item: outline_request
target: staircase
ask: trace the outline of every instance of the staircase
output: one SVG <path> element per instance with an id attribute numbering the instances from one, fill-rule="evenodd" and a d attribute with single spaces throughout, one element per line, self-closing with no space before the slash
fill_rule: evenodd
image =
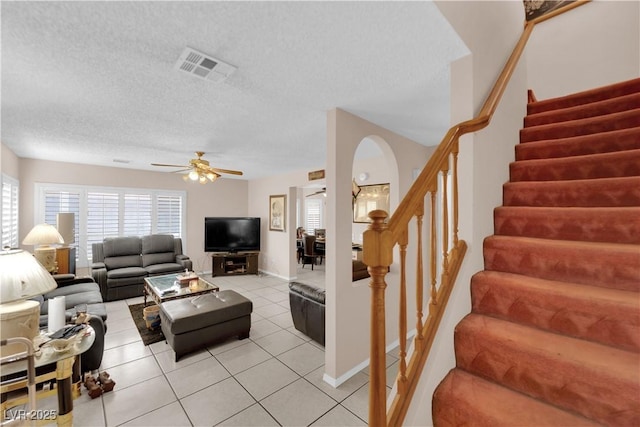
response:
<path id="1" fill-rule="evenodd" d="M 513 426 L 570 425 L 640 425 L 640 78 L 555 99 L 530 102 L 516 151 L 516 161 L 510 165 L 510 180 L 503 188 L 503 205 L 494 211 L 495 234 L 484 240 L 485 270 L 475 274 L 471 281 L 472 311 L 457 326 L 455 332 L 456 368 L 450 371 L 435 391 L 433 398 L 433 420 L 435 425 Z"/>

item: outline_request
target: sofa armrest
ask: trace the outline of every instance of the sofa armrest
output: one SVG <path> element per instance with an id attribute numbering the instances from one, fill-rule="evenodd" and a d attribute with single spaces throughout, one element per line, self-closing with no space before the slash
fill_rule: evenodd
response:
<path id="1" fill-rule="evenodd" d="M 325 345 L 325 290 L 306 284 L 295 282 L 289 283 L 289 293 L 290 309 L 293 322 L 296 329 L 322 345 Z"/>
<path id="2" fill-rule="evenodd" d="M 52 276 L 56 282 L 58 287 L 62 287 L 76 284 L 81 283 L 85 283 L 94 282 L 94 278 L 86 276 L 84 277 L 77 277 L 73 274 L 56 274 Z"/>
<path id="3" fill-rule="evenodd" d="M 94 263 L 92 266 L 91 272 L 93 280 L 99 285 L 102 296 L 104 300 L 107 300 L 106 296 L 107 292 L 107 270 L 103 263 Z M 98 264 L 104 265 L 100 268 Z"/>
<path id="4" fill-rule="evenodd" d="M 186 269 L 186 270 L 193 271 L 192 264 L 192 262 L 188 256 L 182 254 L 178 254 L 177 256 L 176 254 L 176 262 Z"/>

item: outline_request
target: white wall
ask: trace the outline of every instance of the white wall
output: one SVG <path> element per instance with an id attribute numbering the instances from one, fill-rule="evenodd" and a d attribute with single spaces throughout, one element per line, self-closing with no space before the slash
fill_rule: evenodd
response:
<path id="1" fill-rule="evenodd" d="M 248 184 L 246 180 L 220 179 L 215 182 L 204 185 L 183 181 L 179 174 L 94 166 L 29 159 L 19 159 L 20 201 L 20 222 L 19 233 L 21 241 L 34 225 L 34 183 L 49 183 L 158 189 L 187 191 L 187 211 L 185 240 L 188 244 L 182 250 L 192 259 L 195 271 L 211 271 L 211 258 L 204 252 L 204 216 L 247 216 L 247 204 Z"/>
<path id="2" fill-rule="evenodd" d="M 2 173 L 12 177 L 18 180 L 19 172 L 19 160 L 17 156 L 7 147 L 3 144 L 0 143 L 0 173 Z"/>
<path id="3" fill-rule="evenodd" d="M 527 76 L 529 88 L 533 89 L 539 100 L 568 94 L 638 77 L 640 76 L 640 1 L 593 1 L 569 12 L 541 23 L 536 26 L 526 49 L 527 59 Z"/>
<path id="4" fill-rule="evenodd" d="M 502 185 L 508 178 L 508 164 L 513 158 L 513 145 L 518 142 L 518 131 L 525 113 L 526 89 L 532 87 L 539 99 L 562 95 L 639 76 L 639 2 L 603 2 L 595 1 L 542 23 L 535 28 L 522 60 L 489 127 L 465 139 L 461 146 L 461 237 L 468 242 L 470 247 L 412 404 L 404 425 L 431 425 L 431 401 L 434 389 L 455 363 L 453 347 L 453 328 L 470 310 L 469 284 L 471 275 L 483 269 L 482 252 L 482 238 L 493 233 L 492 208 L 501 204 Z M 520 34 L 524 17 L 521 2 L 455 2 L 439 1 L 437 5 L 463 39 L 472 53 L 471 57 L 459 61 L 452 66 L 452 122 L 471 118 L 470 110 L 478 111 L 499 70 Z"/>
<path id="5" fill-rule="evenodd" d="M 260 270 L 267 273 L 289 280 L 296 278 L 296 237 L 295 233 L 297 225 L 296 216 L 296 199 L 298 195 L 298 188 L 308 184 L 308 171 L 299 171 L 294 173 L 280 175 L 257 180 L 249 181 L 248 190 L 248 215 L 260 217 L 262 222 L 261 249 L 259 258 Z M 288 208 L 286 214 L 286 225 L 285 232 L 270 231 L 268 226 L 269 204 L 269 195 L 286 194 Z"/>
<path id="6" fill-rule="evenodd" d="M 328 112 L 327 133 L 327 189 L 336 189 L 327 196 L 326 306 L 325 380 L 333 384 L 339 384 L 357 371 L 368 361 L 370 336 L 369 327 L 370 291 L 366 280 L 352 283 L 351 248 L 352 217 L 351 190 L 353 159 L 358 145 L 365 138 L 373 138 L 384 153 L 391 184 L 391 211 L 396 207 L 401 196 L 407 192 L 413 180 L 411 171 L 425 164 L 433 148 L 423 146 L 342 110 L 336 109 Z M 398 307 L 397 292 L 388 292 L 387 317 L 387 343 L 397 340 Z M 397 268 L 393 267 L 387 278 L 388 289 L 397 288 L 398 278 Z"/>

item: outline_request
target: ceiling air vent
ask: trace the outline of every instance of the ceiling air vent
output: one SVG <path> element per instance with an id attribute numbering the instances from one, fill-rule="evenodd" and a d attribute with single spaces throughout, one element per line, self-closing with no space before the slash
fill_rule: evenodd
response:
<path id="1" fill-rule="evenodd" d="M 238 68 L 220 60 L 188 47 L 182 53 L 175 65 L 175 68 L 181 71 L 200 78 L 216 82 L 223 81 L 233 73 Z"/>

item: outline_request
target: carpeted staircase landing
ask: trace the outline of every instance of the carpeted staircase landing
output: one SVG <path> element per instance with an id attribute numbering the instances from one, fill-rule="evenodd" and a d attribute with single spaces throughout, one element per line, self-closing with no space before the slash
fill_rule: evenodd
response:
<path id="1" fill-rule="evenodd" d="M 433 395 L 433 420 L 435 425 L 524 426 L 640 425 L 640 78 L 563 97 L 530 103 L 516 151 L 516 161 L 510 165 L 510 182 L 504 185 L 504 205 L 494 210 L 495 235 L 486 238 L 484 244 L 485 270 L 474 275 L 471 282 L 472 310 L 457 326 L 455 332 L 456 369 L 451 370 Z"/>

